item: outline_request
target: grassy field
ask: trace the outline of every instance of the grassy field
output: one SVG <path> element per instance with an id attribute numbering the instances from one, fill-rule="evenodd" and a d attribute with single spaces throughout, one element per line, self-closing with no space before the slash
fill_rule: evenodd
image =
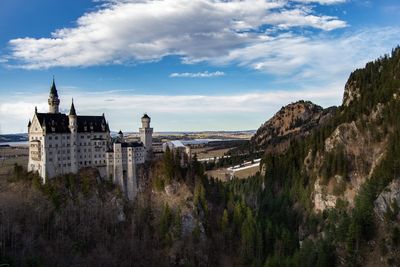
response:
<path id="1" fill-rule="evenodd" d="M 235 177 L 239 178 L 240 179 L 245 179 L 256 174 L 259 170 L 260 167 L 259 166 L 255 166 L 255 167 L 250 168 L 235 172 Z"/>
<path id="2" fill-rule="evenodd" d="M 230 178 L 230 174 L 227 170 L 226 168 L 219 168 L 221 169 L 211 170 L 206 172 L 209 177 L 213 177 L 222 181 L 228 181 Z M 259 170 L 259 166 L 255 166 L 255 167 L 250 168 L 235 172 L 235 177 L 241 179 L 245 179 L 256 174 Z"/>
<path id="3" fill-rule="evenodd" d="M 197 158 L 199 159 L 208 158 L 220 157 L 225 155 L 231 148 L 219 149 L 213 150 L 212 148 L 208 147 L 204 147 L 200 148 L 196 148 L 192 149 L 192 156 L 195 152 L 197 154 Z"/>

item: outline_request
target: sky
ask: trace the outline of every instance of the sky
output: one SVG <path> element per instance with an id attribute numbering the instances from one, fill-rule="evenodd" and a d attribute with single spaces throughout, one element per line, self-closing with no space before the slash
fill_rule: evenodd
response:
<path id="1" fill-rule="evenodd" d="M 155 131 L 248 130 L 256 129 L 283 106 L 298 100 L 309 100 L 324 107 L 341 104 L 344 86 L 349 75 L 354 69 L 363 67 L 366 63 L 388 53 L 400 43 L 400 1 L 396 0 L 149 0 L 73 0 L 65 1 L 43 0 L 0 0 L 0 134 L 26 132 L 28 120 L 32 118 L 36 105 L 39 112 L 48 112 L 47 101 L 52 80 L 54 75 L 61 102 L 61 112 L 68 113 L 73 98 L 78 115 L 100 115 L 104 112 L 112 131 L 137 131 L 142 114 L 146 112 L 151 116 Z"/>

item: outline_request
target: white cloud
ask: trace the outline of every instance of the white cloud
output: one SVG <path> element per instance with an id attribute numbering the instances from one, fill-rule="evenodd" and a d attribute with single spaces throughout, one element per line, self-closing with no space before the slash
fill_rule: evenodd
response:
<path id="1" fill-rule="evenodd" d="M 362 67 L 365 63 L 391 51 L 391 49 L 400 43 L 400 28 L 388 27 L 390 28 L 373 28 L 352 32 L 339 36 L 332 37 L 325 35 L 321 35 L 310 37 L 287 34 L 257 42 L 243 48 L 232 49 L 227 55 L 216 58 L 202 59 L 208 60 L 217 65 L 230 64 L 234 62 L 242 66 L 273 74 L 285 76 L 285 80 L 298 80 L 324 84 L 324 82 L 341 81 L 344 85 L 346 77 L 356 68 Z"/>
<path id="2" fill-rule="evenodd" d="M 78 19 L 75 27 L 59 29 L 52 33 L 51 38 L 21 38 L 10 40 L 11 56 L 15 65 L 26 68 L 34 69 L 58 66 L 68 67 L 73 66 L 87 66 L 107 64 L 118 64 L 158 60 L 168 55 L 176 55 L 186 59 L 216 58 L 226 55 L 234 49 L 256 45 L 266 38 L 265 28 L 275 27 L 288 31 L 294 27 L 305 27 L 329 31 L 334 29 L 346 27 L 346 22 L 335 17 L 316 14 L 313 6 L 302 3 L 293 4 L 287 0 L 245 0 L 241 1 L 233 0 L 157 0 L 113 0 L 101 5 L 99 9 L 85 14 Z M 333 3 L 338 1 L 312 1 L 312 2 Z"/>
<path id="3" fill-rule="evenodd" d="M 225 76 L 225 73 L 221 71 L 217 71 L 213 72 L 203 71 L 205 72 L 190 73 L 192 72 L 176 73 L 172 73 L 171 72 L 170 77 L 175 78 L 207 78 L 216 77 Z"/>

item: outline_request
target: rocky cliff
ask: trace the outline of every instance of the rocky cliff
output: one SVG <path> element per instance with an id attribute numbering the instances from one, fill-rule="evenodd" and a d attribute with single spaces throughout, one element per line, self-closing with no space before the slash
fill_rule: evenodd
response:
<path id="1" fill-rule="evenodd" d="M 279 153 L 285 151 L 288 147 L 292 139 L 297 138 L 303 138 L 309 135 L 312 130 L 322 125 L 330 119 L 337 108 L 333 107 L 325 109 L 309 101 L 298 101 L 281 108 L 272 118 L 267 121 L 260 127 L 252 138 L 251 142 L 260 148 L 266 149 L 269 152 L 277 152 Z"/>

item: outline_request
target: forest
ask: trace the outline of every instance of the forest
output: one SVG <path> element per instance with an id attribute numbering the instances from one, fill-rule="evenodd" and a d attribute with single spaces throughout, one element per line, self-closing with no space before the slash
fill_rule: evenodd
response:
<path id="1" fill-rule="evenodd" d="M 291 141 L 289 149 L 282 153 L 264 153 L 259 156 L 257 148 L 250 146 L 246 160 L 262 156 L 262 164 L 267 171 L 245 179 L 222 182 L 205 175 L 205 170 L 215 167 L 197 161 L 196 155 L 185 167 L 180 165 L 180 155 L 167 150 L 160 161 L 146 166 L 150 180 L 149 187 L 142 191 L 134 203 L 128 202 L 120 191 L 110 182 L 97 179 L 96 170 L 86 169 L 75 175 L 63 175 L 42 186 L 36 174 L 27 172 L 20 166 L 16 166 L 6 181 L 2 181 L 0 193 L 0 265 L 5 266 L 236 266 L 363 266 L 370 241 L 377 242 L 381 256 L 390 253 L 385 264 L 394 266 L 400 264 L 400 255 L 392 252 L 400 249 L 400 229 L 396 218 L 400 209 L 395 203 L 385 216 L 383 234 L 374 212 L 374 201 L 387 185 L 400 177 L 400 108 L 398 101 L 400 94 L 400 48 L 395 48 L 392 53 L 367 64 L 365 68 L 354 71 L 350 76 L 347 84 L 358 88 L 359 96 L 353 99 L 349 105 L 343 105 L 338 108 L 329 122 L 317 128 L 306 138 Z M 326 139 L 342 124 L 356 123 L 360 133 L 368 133 L 373 143 L 387 140 L 384 156 L 358 192 L 353 205 L 339 197 L 334 208 L 316 212 L 313 207 L 314 184 L 317 178 L 326 184 L 336 175 L 343 177 L 344 188 L 336 188 L 337 195 L 343 194 L 355 165 L 342 145 L 330 151 L 325 150 Z M 172 184 L 187 188 L 186 206 L 171 206 L 166 202 L 155 202 L 154 198 L 169 198 L 164 189 Z M 318 157 L 324 159 L 319 168 L 311 172 L 306 169 L 305 160 L 310 155 L 312 163 Z M 372 120 L 370 115 L 379 104 L 383 116 Z M 184 216 L 193 216 L 193 226 L 188 234 Z M 243 158 L 236 156 L 219 165 L 237 163 Z"/>

